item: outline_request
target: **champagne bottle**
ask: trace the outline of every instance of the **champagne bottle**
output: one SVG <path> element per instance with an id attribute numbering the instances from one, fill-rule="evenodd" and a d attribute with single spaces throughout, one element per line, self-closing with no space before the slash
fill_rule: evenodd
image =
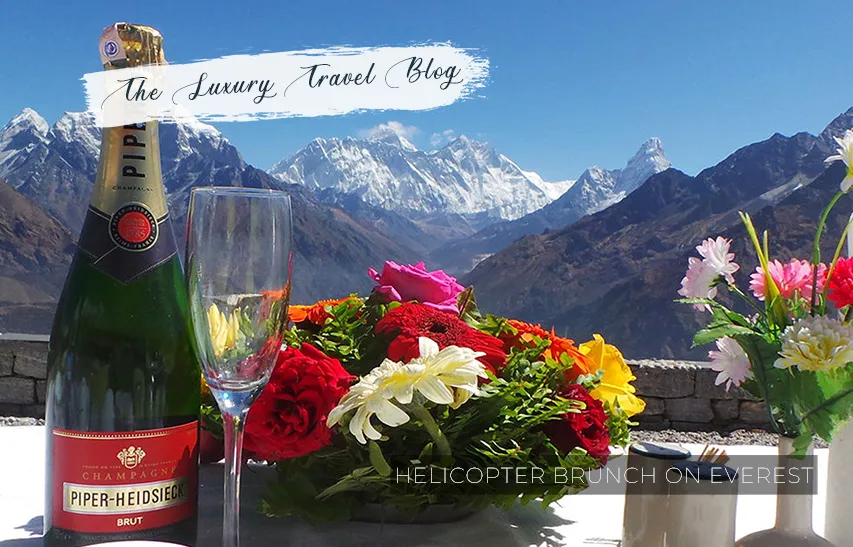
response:
<path id="1" fill-rule="evenodd" d="M 99 167 L 90 205 L 58 306 L 51 334 L 48 360 L 46 502 L 44 517 L 45 546 L 82 546 L 101 542 L 145 539 L 195 545 L 197 530 L 198 425 L 200 402 L 200 370 L 188 324 L 188 303 L 180 259 L 168 214 L 160 163 L 157 122 L 103 128 Z M 164 63 L 161 37 L 154 28 L 118 22 L 105 30 L 99 45 L 105 69 Z"/>

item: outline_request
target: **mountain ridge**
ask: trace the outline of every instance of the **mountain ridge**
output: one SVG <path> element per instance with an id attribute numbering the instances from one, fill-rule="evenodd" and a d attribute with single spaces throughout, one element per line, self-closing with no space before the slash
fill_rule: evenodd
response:
<path id="1" fill-rule="evenodd" d="M 503 249 L 519 238 L 562 228 L 589 214 L 594 213 L 618 202 L 633 191 L 654 174 L 672 166 L 665 156 L 660 138 L 652 137 L 642 144 L 623 169 L 608 170 L 595 165 L 585 170 L 577 180 L 558 198 L 536 211 L 517 219 L 496 223 L 482 229 L 467 238 L 450 242 L 434 251 L 431 256 L 434 262 L 456 275 L 465 274 L 484 258 Z"/>
<path id="2" fill-rule="evenodd" d="M 691 308 L 674 302 L 688 259 L 702 240 L 719 234 L 736 239 L 734 248 L 742 267 L 739 275 L 746 276 L 756 267 L 754 254 L 750 249 L 736 211 L 744 210 L 755 215 L 757 220 L 772 217 L 775 207 L 788 206 L 786 217 L 798 218 L 793 224 L 771 223 L 771 239 L 794 240 L 787 245 L 791 252 L 807 253 L 808 239 L 803 234 L 814 230 L 815 219 L 800 213 L 817 209 L 814 191 L 822 187 L 821 198 L 844 177 L 842 165 L 824 166 L 825 151 L 815 148 L 826 140 L 826 130 L 819 137 L 802 132 L 789 137 L 777 133 L 763 141 L 740 148 L 718 163 L 691 177 L 672 168 L 652 176 L 643 185 L 620 202 L 563 229 L 543 235 L 527 236 L 480 263 L 463 281 L 476 286 L 478 298 L 484 308 L 499 314 L 511 312 L 527 320 L 555 326 L 559 332 L 582 338 L 596 332 L 616 341 L 622 350 L 633 357 L 704 358 L 708 348 L 690 348 L 690 339 L 703 318 Z M 830 133 L 853 127 L 853 108 L 826 126 Z M 794 255 L 779 256 L 784 261 Z"/>
<path id="3" fill-rule="evenodd" d="M 331 191 L 354 195 L 371 205 L 419 216 L 453 214 L 484 218 L 488 220 L 516 218 L 542 207 L 570 186 L 572 181 L 548 182 L 533 171 L 527 171 L 486 143 L 472 140 L 462 135 L 436 151 L 420 151 L 403 136 L 389 129 L 365 139 L 350 138 L 316 138 L 297 152 L 275 164 L 268 172 L 283 182 L 304 185 L 316 191 Z"/>

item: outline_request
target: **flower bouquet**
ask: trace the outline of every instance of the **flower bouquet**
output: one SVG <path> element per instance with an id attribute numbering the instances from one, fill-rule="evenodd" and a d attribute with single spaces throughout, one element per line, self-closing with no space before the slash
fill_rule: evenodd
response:
<path id="1" fill-rule="evenodd" d="M 292 306 L 288 313 L 292 324 L 268 385 L 248 412 L 245 431 L 246 457 L 275 466 L 276 479 L 270 482 L 261 507 L 267 515 L 298 515 L 312 522 L 357 518 L 359 509 L 374 503 L 411 516 L 434 505 L 476 509 L 492 505 L 503 508 L 540 499 L 543 505 L 586 488 L 585 472 L 605 465 L 612 447 L 627 444 L 631 416 L 642 411 L 645 404 L 634 395 L 633 376 L 619 351 L 600 337 L 579 345 L 535 325 L 478 312 L 472 288 L 464 288 L 442 271 L 428 272 L 423 263 L 410 266 L 387 262 L 381 272 L 368 271 L 378 285 L 367 298 L 355 296 L 303 306 Z M 239 337 L 239 321 L 219 318 L 214 322 L 223 351 Z M 216 436 L 219 419 L 215 405 L 209 397 L 203 408 L 205 428 Z"/>
<path id="2" fill-rule="evenodd" d="M 710 314 L 709 324 L 694 335 L 694 346 L 716 342 L 717 349 L 709 352 L 713 368 L 718 371 L 717 384 L 740 386 L 752 395 L 766 402 L 771 423 L 781 436 L 794 439 L 794 454 L 803 455 L 816 435 L 829 442 L 839 426 L 853 415 L 853 308 L 853 259 L 840 256 L 850 225 L 841 235 L 829 264 L 821 262 L 820 240 L 831 210 L 853 184 L 853 131 L 848 130 L 843 138 L 835 138 L 839 145 L 838 154 L 826 159 L 828 163 L 841 160 L 847 165 L 847 173 L 838 192 L 824 209 L 817 226 L 811 260 L 793 259 L 786 263 L 771 259 L 769 236 L 765 231 L 760 238 L 749 214 L 740 214 L 760 264 L 750 276 L 748 291 L 735 285 L 734 274 L 741 270 L 730 250 L 731 241 L 722 237 L 709 238 L 696 248 L 701 258 L 691 257 L 679 293 L 682 301 Z M 744 303 L 745 313 L 739 313 L 717 301 L 718 288 L 724 288 Z"/>

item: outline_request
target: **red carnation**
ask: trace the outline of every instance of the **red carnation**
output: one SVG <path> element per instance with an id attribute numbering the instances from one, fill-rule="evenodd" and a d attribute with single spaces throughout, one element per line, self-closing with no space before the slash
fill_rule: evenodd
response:
<path id="1" fill-rule="evenodd" d="M 438 344 L 440 349 L 450 346 L 464 347 L 487 354 L 477 359 L 493 373 L 500 371 L 507 362 L 503 342 L 497 338 L 473 328 L 453 314 L 418 303 L 409 303 L 398 307 L 388 312 L 377 324 L 375 332 L 393 338 L 388 350 L 389 359 L 406 362 L 419 356 L 419 337 L 428 337 Z"/>
<path id="2" fill-rule="evenodd" d="M 253 458 L 270 461 L 276 461 L 303 456 L 329 445 L 332 438 L 332 432 L 325 424 L 329 413 L 346 393 L 355 378 L 346 371 L 339 362 L 308 343 L 304 343 L 300 349 L 288 348 L 280 352 L 269 382 L 257 400 L 251 407 L 246 424 L 244 445 Z"/>
<path id="3" fill-rule="evenodd" d="M 586 407 L 579 412 L 573 412 L 562 415 L 559 419 L 548 422 L 543 428 L 548 437 L 557 449 L 566 454 L 578 446 L 586 450 L 589 455 L 600 460 L 602 465 L 606 464 L 610 452 L 609 447 L 610 442 L 609 431 L 606 423 L 607 419 L 602 402 L 595 399 L 580 384 L 570 384 L 561 395 L 565 398 L 582 402 Z"/>
<path id="4" fill-rule="evenodd" d="M 833 271 L 831 277 L 829 284 L 829 292 L 828 297 L 835 305 L 839 309 L 849 305 L 853 304 L 853 258 L 839 258 Z"/>

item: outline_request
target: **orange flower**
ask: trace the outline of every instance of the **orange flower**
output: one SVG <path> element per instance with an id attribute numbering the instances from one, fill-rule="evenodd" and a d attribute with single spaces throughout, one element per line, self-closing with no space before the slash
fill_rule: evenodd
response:
<path id="1" fill-rule="evenodd" d="M 501 337 L 509 346 L 518 348 L 527 347 L 532 344 L 534 336 L 540 339 L 551 339 L 549 333 L 542 329 L 540 325 L 534 325 L 510 318 L 506 323 L 517 331 L 517 335 L 503 334 Z"/>
<path id="2" fill-rule="evenodd" d="M 331 316 L 329 310 L 350 299 L 348 297 L 340 299 L 331 299 L 323 300 L 311 305 L 295 305 L 290 307 L 288 312 L 289 318 L 292 322 L 297 323 L 308 321 L 317 325 L 323 325 Z"/>
<path id="3" fill-rule="evenodd" d="M 290 296 L 290 284 L 289 282 L 280 290 L 272 290 L 262 291 L 261 295 L 263 300 L 263 302 L 260 314 L 262 318 L 267 318 L 272 310 L 276 303 L 282 302 L 286 303 L 289 302 Z"/>
<path id="4" fill-rule="evenodd" d="M 573 360 L 574 365 L 571 371 L 567 371 L 567 379 L 571 382 L 581 375 L 589 374 L 593 367 L 589 357 L 583 353 L 577 348 L 572 340 L 557 336 L 553 328 L 550 333 L 544 330 L 541 326 L 511 319 L 506 322 L 517 331 L 516 335 L 503 334 L 501 338 L 508 346 L 518 348 L 529 347 L 534 344 L 534 337 L 544 340 L 549 340 L 552 344 L 543 352 L 543 356 L 559 362 L 561 354 L 565 354 Z"/>
<path id="5" fill-rule="evenodd" d="M 313 306 L 309 305 L 290 305 L 288 312 L 288 317 L 291 321 L 295 323 L 299 323 L 303 322 L 307 320 L 308 311 Z"/>
<path id="6" fill-rule="evenodd" d="M 593 365 L 590 359 L 586 354 L 582 353 L 572 340 L 556 337 L 552 339 L 552 344 L 545 353 L 550 353 L 553 360 L 559 360 L 559 354 L 565 354 L 573 360 L 573 366 L 571 370 L 566 372 L 566 377 L 569 382 L 574 382 L 579 376 L 590 374 L 593 369 Z"/>

